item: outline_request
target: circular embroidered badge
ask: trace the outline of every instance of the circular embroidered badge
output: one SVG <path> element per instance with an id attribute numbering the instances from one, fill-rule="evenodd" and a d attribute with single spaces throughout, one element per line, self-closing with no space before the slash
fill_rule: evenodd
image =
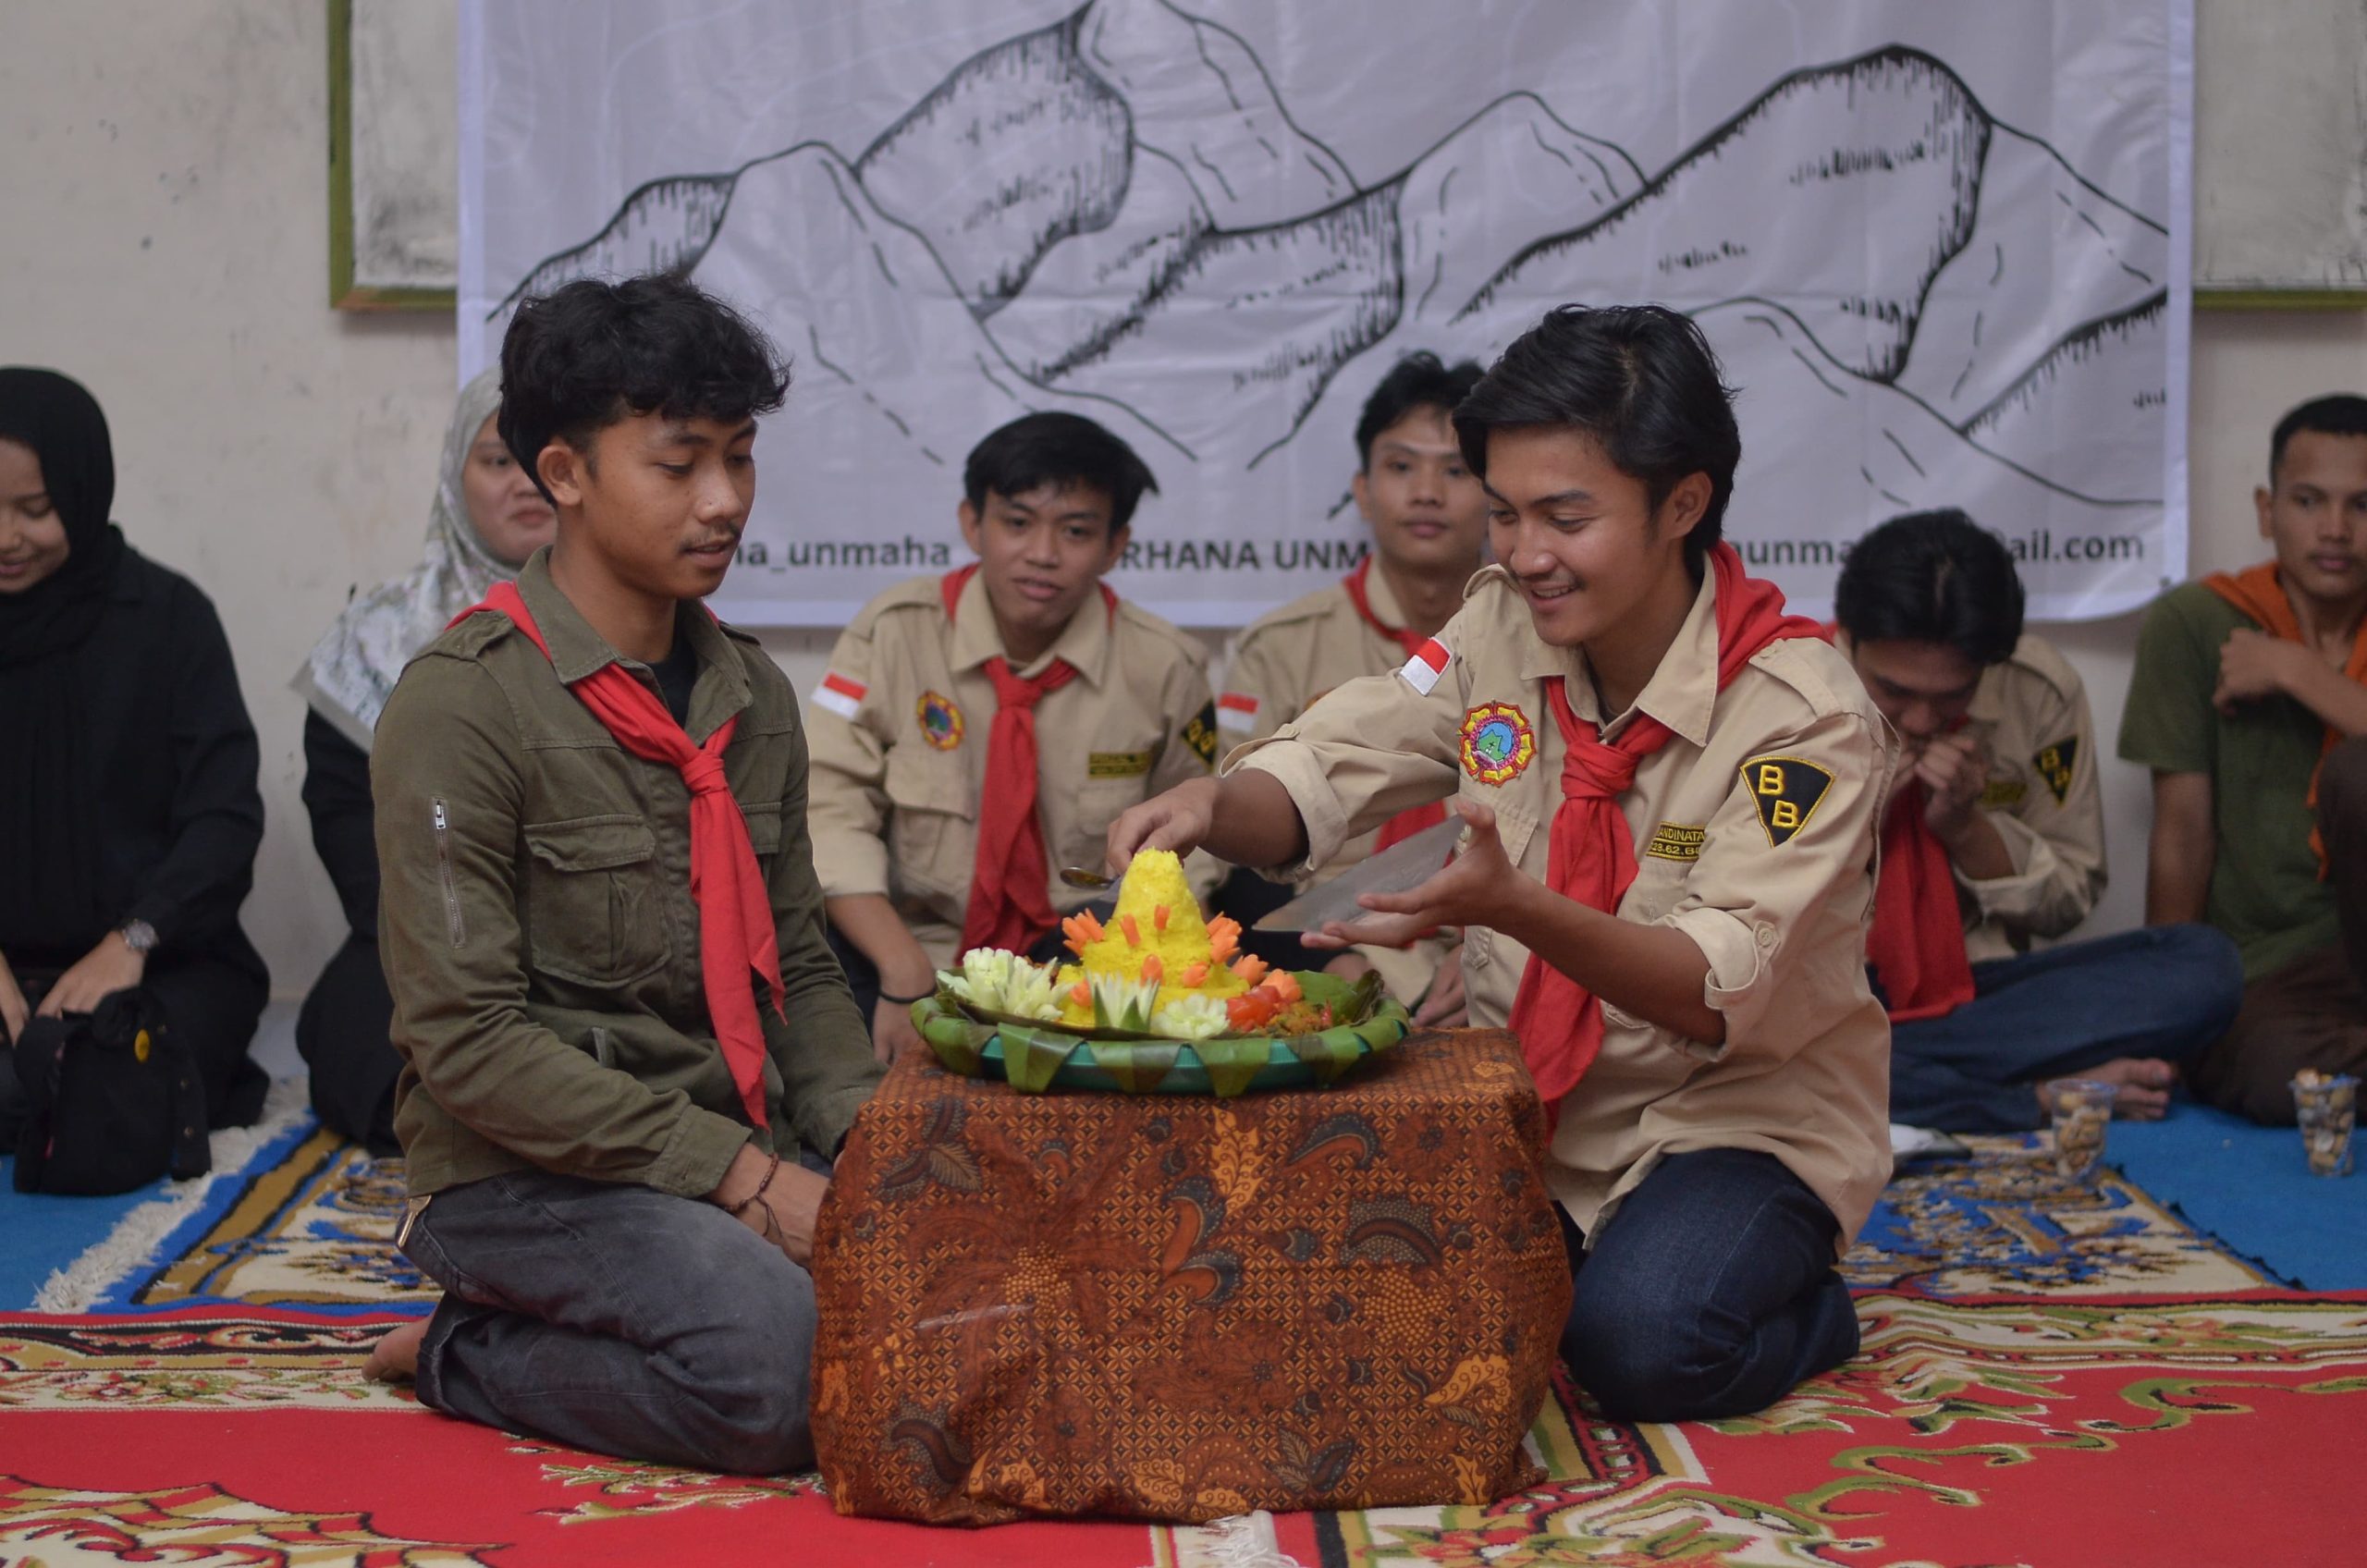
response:
<path id="1" fill-rule="evenodd" d="M 1489 703 L 1468 709 L 1460 729 L 1460 757 L 1465 771 L 1477 781 L 1492 786 L 1506 783 L 1523 772 L 1537 753 L 1532 726 L 1517 707 L 1511 704 Z"/>
<path id="2" fill-rule="evenodd" d="M 924 738 L 930 746 L 942 751 L 951 751 L 961 743 L 964 731 L 964 721 L 960 709 L 950 699 L 932 691 L 924 692 L 916 706 L 917 718 Z"/>

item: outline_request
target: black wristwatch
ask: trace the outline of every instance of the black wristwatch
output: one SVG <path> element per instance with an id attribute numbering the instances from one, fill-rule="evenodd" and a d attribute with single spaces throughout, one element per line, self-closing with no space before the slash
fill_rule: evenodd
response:
<path id="1" fill-rule="evenodd" d="M 151 953 L 158 944 L 158 936 L 153 925 L 144 920 L 134 917 L 119 927 L 117 933 L 130 950 L 141 955 Z"/>

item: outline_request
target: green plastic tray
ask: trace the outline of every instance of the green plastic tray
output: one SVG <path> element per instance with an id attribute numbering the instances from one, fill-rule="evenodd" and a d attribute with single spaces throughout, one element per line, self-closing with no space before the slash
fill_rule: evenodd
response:
<path id="1" fill-rule="evenodd" d="M 942 1066 L 967 1076 L 1003 1079 L 1023 1093 L 1040 1093 L 1054 1087 L 1130 1093 L 1208 1094 L 1229 1098 L 1249 1090 L 1330 1083 L 1367 1057 L 1392 1048 L 1411 1031 L 1410 1015 L 1401 1003 L 1380 997 L 1375 975 L 1354 986 L 1321 973 L 1299 972 L 1294 975 L 1306 997 L 1354 1021 L 1317 1034 L 1291 1036 L 1220 1036 L 1192 1042 L 1117 1036 L 1107 1031 L 1075 1031 L 972 1011 L 944 990 L 914 1004 L 914 1023 Z"/>

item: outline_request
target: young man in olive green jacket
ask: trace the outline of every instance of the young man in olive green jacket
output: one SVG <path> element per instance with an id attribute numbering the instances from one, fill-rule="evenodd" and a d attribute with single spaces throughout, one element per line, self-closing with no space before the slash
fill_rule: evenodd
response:
<path id="1" fill-rule="evenodd" d="M 753 499 L 755 417 L 779 406 L 787 378 L 764 339 L 726 307 L 676 278 L 574 284 L 521 307 L 504 342 L 502 436 L 558 508 L 558 539 L 411 664 L 385 708 L 372 758 L 385 957 L 404 1068 L 395 1096 L 411 1195 L 400 1244 L 448 1292 L 429 1322 L 391 1334 L 371 1358 L 374 1375 L 415 1374 L 423 1403 L 451 1415 L 613 1453 L 748 1474 L 808 1464 L 807 1378 L 816 1305 L 806 1266 L 828 1165 L 880 1072 L 825 936 L 806 826 L 807 745 L 793 690 L 751 637 L 720 625 L 699 602 L 722 582 Z"/>

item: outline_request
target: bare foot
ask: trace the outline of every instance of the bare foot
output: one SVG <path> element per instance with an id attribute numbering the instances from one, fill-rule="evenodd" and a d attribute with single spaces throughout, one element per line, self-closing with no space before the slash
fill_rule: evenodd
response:
<path id="1" fill-rule="evenodd" d="M 371 1350 L 362 1368 L 363 1376 L 370 1380 L 393 1383 L 412 1380 L 415 1377 L 421 1345 L 428 1326 L 424 1319 L 397 1327 L 385 1335 Z"/>
<path id="2" fill-rule="evenodd" d="M 2136 1121 L 2160 1120 L 2165 1113 L 2169 1101 L 2169 1092 L 2176 1080 L 2176 1068 L 2160 1059 L 2116 1059 L 2079 1075 L 2118 1085 L 2114 1110 L 2116 1117 Z"/>

